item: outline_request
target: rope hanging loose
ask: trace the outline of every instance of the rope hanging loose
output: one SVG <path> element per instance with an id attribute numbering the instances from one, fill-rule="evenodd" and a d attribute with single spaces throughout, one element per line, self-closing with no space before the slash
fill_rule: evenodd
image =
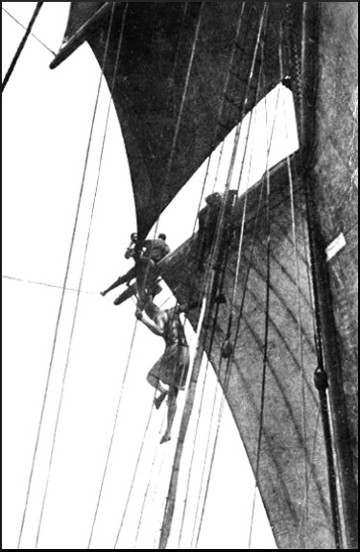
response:
<path id="1" fill-rule="evenodd" d="M 2 93 L 6 86 L 9 81 L 22 52 L 25 46 L 32 29 L 41 9 L 44 3 L 45 2 L 38 2 L 35 9 L 24 36 L 20 43 L 12 61 L 3 81 L 2 86 Z"/>

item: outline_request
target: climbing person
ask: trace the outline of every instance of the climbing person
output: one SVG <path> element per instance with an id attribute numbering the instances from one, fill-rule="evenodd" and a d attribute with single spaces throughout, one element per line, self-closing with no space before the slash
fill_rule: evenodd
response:
<path id="1" fill-rule="evenodd" d="M 113 303 L 118 306 L 137 293 L 141 295 L 148 293 L 155 295 L 161 291 L 159 284 L 159 275 L 155 265 L 166 256 L 171 251 L 166 242 L 166 234 L 160 234 L 156 239 L 139 242 L 136 234 L 131 234 L 132 241 L 125 254 L 126 259 L 134 258 L 135 264 L 127 273 L 120 277 L 107 289 L 100 294 L 104 296 L 111 291 L 121 285 L 126 283 L 129 286 Z M 136 280 L 132 285 L 131 280 Z"/>
<path id="2" fill-rule="evenodd" d="M 125 275 L 121 276 L 112 284 L 104 291 L 100 293 L 104 297 L 111 291 L 115 289 L 122 284 L 126 283 L 129 285 L 131 281 L 136 277 L 136 270 L 135 266 L 128 271 Z M 139 250 L 138 237 L 136 233 L 132 233 L 130 237 L 131 241 L 130 244 L 125 253 L 125 258 L 127 259 L 134 258 L 134 260 L 140 256 Z"/>
<path id="3" fill-rule="evenodd" d="M 216 192 L 206 198 L 207 205 L 200 211 L 198 216 L 199 224 L 199 235 L 198 233 L 199 252 L 198 269 L 203 272 L 205 258 L 211 251 L 218 236 L 217 248 L 213 250 L 212 267 L 215 272 L 210 298 L 210 305 L 226 303 L 226 298 L 219 288 L 221 279 L 220 275 L 226 258 L 226 252 L 232 241 L 234 232 L 233 219 L 233 209 L 238 194 L 237 190 L 229 190 L 221 194 Z M 221 226 L 218 225 L 221 221 Z"/>
<path id="4" fill-rule="evenodd" d="M 199 231 L 198 234 L 198 259 L 199 257 L 198 266 L 199 270 L 203 272 L 205 258 L 210 251 L 216 235 L 216 230 L 220 212 L 221 211 L 222 197 L 220 193 L 216 192 L 205 198 L 206 205 L 198 214 Z"/>
<path id="5" fill-rule="evenodd" d="M 136 316 L 138 320 L 142 321 L 145 326 L 156 335 L 163 337 L 165 344 L 165 351 L 149 372 L 147 378 L 148 383 L 160 393 L 154 400 L 155 407 L 159 409 L 163 401 L 167 397 L 168 410 L 167 419 L 167 427 L 161 440 L 161 444 L 171 440 L 171 432 L 177 408 L 177 398 L 179 390 L 184 390 L 188 372 L 190 359 L 188 346 L 183 325 L 180 318 L 180 313 L 187 312 L 198 305 L 197 303 L 180 305 L 177 305 L 171 309 L 163 310 L 156 306 L 152 299 L 148 299 L 143 305 L 146 315 L 145 317 L 142 310 L 139 305 L 136 311 Z"/>

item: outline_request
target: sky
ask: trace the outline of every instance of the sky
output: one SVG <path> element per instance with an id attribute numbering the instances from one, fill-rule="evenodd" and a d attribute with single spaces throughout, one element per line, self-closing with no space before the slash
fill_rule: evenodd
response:
<path id="1" fill-rule="evenodd" d="M 99 293 L 130 267 L 123 255 L 136 226 L 129 168 L 119 125 L 112 106 L 102 162 L 99 169 L 109 98 L 108 89 L 103 85 L 92 139 L 83 198 L 54 355 L 21 547 L 35 549 L 45 486 L 48 481 L 45 505 L 39 534 L 38 549 L 85 549 L 88 545 L 117 408 L 119 415 L 90 548 L 113 548 L 121 526 L 116 548 L 156 549 L 185 393 L 181 393 L 172 442 L 160 446 L 166 411 L 152 412 L 153 391 L 146 381 L 146 374 L 163 351 L 163 342 L 135 321 L 133 301 L 115 309 L 113 302 L 116 292 L 103 299 Z M 3 94 L 3 504 L 3 549 L 17 548 L 32 460 L 54 340 L 55 331 L 86 154 L 100 73 L 97 62 L 86 44 L 53 72 L 48 67 L 54 56 L 31 37 Z M 239 435 L 211 368 L 204 361 L 182 466 L 173 533 L 167 548 L 189 549 L 198 540 L 199 549 L 248 549 L 255 484 Z M 253 119 L 241 190 L 256 182 L 266 169 L 267 135 L 273 134 L 273 145 L 269 157 L 271 166 L 298 148 L 296 133 L 289 122 L 294 118 L 288 90 L 280 88 L 261 104 Z M 200 169 L 161 218 L 157 231 L 166 233 L 172 251 L 182 244 L 193 232 L 206 166 Z M 32 32 L 55 52 L 60 47 L 68 15 L 68 2 L 46 2 Z M 3 77 L 25 31 L 3 11 L 2 35 Z M 257 496 L 251 549 L 272 549 L 276 547 L 261 501 Z M 3 7 L 26 26 L 35 7 L 35 2 L 2 2 Z M 233 134 L 227 138 L 217 189 L 224 185 L 233 142 Z M 200 533 L 199 523 L 217 429 L 219 433 Z M 247 131 L 245 122 L 232 185 L 236 185 Z M 213 156 L 207 192 L 212 192 L 218 152 Z M 170 291 L 165 287 L 158 304 L 173 305 Z M 192 357 L 196 339 L 187 325 Z M 55 442 L 53 438 L 60 401 L 61 405 Z M 97 181 L 98 189 L 92 221 L 91 214 Z M 76 301 L 83 269 L 82 293 Z M 278 113 L 275 128 L 271 113 Z M 86 246 L 91 219 L 90 239 Z"/>

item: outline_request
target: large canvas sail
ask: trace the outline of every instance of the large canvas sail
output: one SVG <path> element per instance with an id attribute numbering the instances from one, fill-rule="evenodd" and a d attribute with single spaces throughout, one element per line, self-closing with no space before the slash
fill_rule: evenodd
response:
<path id="1" fill-rule="evenodd" d="M 115 105 L 124 137 L 132 178 L 137 213 L 138 231 L 144 237 L 166 207 L 208 156 L 259 99 L 281 81 L 277 46 L 284 3 L 271 3 L 268 17 L 264 18 L 264 3 L 236 2 L 129 2 L 122 37 L 121 32 L 126 2 L 98 3 L 77 2 L 72 3 L 65 44 L 52 66 L 56 66 L 82 40 L 87 39 L 106 77 Z M 264 56 L 265 84 L 259 97 L 256 87 L 262 56 Z M 260 34 L 266 40 L 262 49 L 257 45 Z M 113 20 L 109 42 L 106 37 L 112 16 Z M 89 13 L 98 14 L 97 26 Z M 119 61 L 115 63 L 120 42 Z M 83 24 L 88 16 L 89 26 Z"/>

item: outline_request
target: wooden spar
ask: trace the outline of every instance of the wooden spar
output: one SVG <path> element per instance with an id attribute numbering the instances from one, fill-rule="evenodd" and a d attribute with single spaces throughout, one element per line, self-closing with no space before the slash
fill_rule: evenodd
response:
<path id="1" fill-rule="evenodd" d="M 168 494 L 164 514 L 163 522 L 159 544 L 159 549 L 166 549 L 167 543 L 170 535 L 175 507 L 175 504 L 180 466 L 187 431 L 194 404 L 196 389 L 202 363 L 204 350 L 202 344 L 202 318 L 204 315 L 205 306 L 203 306 L 203 312 L 199 322 L 200 333 L 195 357 L 187 396 L 180 427 L 176 450 L 173 462 Z"/>
<path id="2" fill-rule="evenodd" d="M 62 47 L 60 51 L 50 65 L 51 70 L 57 67 L 65 60 L 83 43 L 87 40 L 92 32 L 98 29 L 100 19 L 108 14 L 112 2 L 104 2 L 102 6 L 83 24 L 80 27 L 75 33 Z"/>
<path id="3" fill-rule="evenodd" d="M 347 71 L 346 63 L 351 60 L 346 59 L 344 47 L 341 56 L 337 50 L 339 43 L 335 40 L 320 34 L 320 3 L 304 3 L 304 29 L 302 75 L 304 109 L 299 113 L 302 149 L 304 153 L 302 166 L 306 191 L 310 242 L 312 247 L 313 281 L 318 321 L 320 326 L 322 351 L 326 370 L 329 377 L 329 394 L 332 416 L 335 446 L 339 471 L 340 491 L 344 528 L 344 548 L 357 549 L 358 543 L 357 485 L 354 472 L 352 443 L 347 399 L 344 390 L 344 371 L 338 346 L 339 341 L 336 321 L 334 317 L 334 298 L 332 294 L 333 286 L 325 254 L 326 242 L 324 227 L 321 218 L 321 212 L 324 208 L 323 203 L 318 200 L 320 187 L 324 187 L 326 183 L 318 178 L 325 144 L 321 142 L 319 119 L 322 115 L 326 117 L 326 110 L 331 108 L 325 102 L 340 102 L 340 99 L 329 97 L 325 90 L 331 85 L 326 81 L 327 73 L 324 66 L 332 59 L 338 64 L 341 58 L 342 67 L 336 66 L 337 72 L 332 72 L 330 79 L 341 79 L 340 74 Z M 328 173 L 335 160 L 326 159 Z M 340 110 L 346 116 L 347 106 L 340 106 Z M 331 16 L 333 22 L 336 15 L 334 6 Z M 341 140 L 348 141 L 345 131 Z M 327 133 L 332 133 L 330 123 Z M 318 81 L 319 87 L 313 86 Z M 322 173 L 322 180 L 327 177 Z"/>

